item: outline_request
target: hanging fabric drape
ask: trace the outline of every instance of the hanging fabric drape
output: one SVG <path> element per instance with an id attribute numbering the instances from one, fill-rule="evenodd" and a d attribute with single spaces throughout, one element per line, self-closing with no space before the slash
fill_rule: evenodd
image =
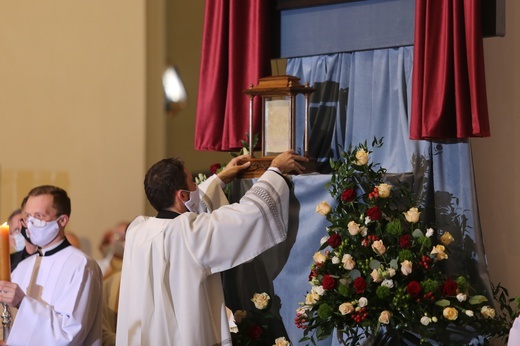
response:
<path id="1" fill-rule="evenodd" d="M 416 0 L 412 105 L 410 132 L 410 139 L 438 139 L 484 137 L 490 137 L 486 92 L 481 15 L 481 2 L 472 0 Z"/>
<path id="2" fill-rule="evenodd" d="M 204 28 L 195 132 L 195 149 L 200 150 L 225 151 L 242 148 L 241 141 L 246 139 L 246 134 L 249 130 L 249 98 L 242 92 L 252 84 L 257 84 L 259 78 L 270 75 L 270 59 L 276 57 L 278 48 L 279 26 L 278 14 L 275 9 L 276 1 L 272 0 L 211 0 L 206 2 Z M 261 124 L 260 109 L 260 100 L 255 100 L 255 113 L 253 128 L 255 133 L 259 132 Z"/>

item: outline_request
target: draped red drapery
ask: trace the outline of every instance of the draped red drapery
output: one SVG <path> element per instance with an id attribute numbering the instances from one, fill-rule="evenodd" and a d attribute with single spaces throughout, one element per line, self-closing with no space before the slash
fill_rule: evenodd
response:
<path id="1" fill-rule="evenodd" d="M 490 137 L 486 91 L 481 16 L 481 2 L 473 0 L 416 0 L 415 19 L 415 32 L 410 135 L 410 139 L 441 139 L 479 137 Z"/>
<path id="2" fill-rule="evenodd" d="M 242 92 L 252 84 L 256 85 L 259 78 L 270 75 L 270 59 L 277 57 L 279 49 L 279 18 L 275 0 L 206 0 L 201 62 L 195 133 L 195 149 L 200 150 L 223 151 L 240 149 L 249 129 L 249 97 Z M 253 126 L 253 133 L 259 133 L 261 125 L 261 102 L 255 97 L 255 108 Z"/>

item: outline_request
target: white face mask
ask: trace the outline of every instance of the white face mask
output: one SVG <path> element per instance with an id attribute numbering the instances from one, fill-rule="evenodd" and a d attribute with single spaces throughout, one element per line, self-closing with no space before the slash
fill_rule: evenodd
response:
<path id="1" fill-rule="evenodd" d="M 200 198 L 200 191 L 198 187 L 197 185 L 195 191 L 181 190 L 189 193 L 190 197 L 188 201 L 183 202 L 186 207 L 189 211 L 197 213 L 201 213 L 204 212 L 204 208 L 202 205 Z"/>
<path id="2" fill-rule="evenodd" d="M 25 239 L 21 233 L 17 230 L 16 229 L 12 236 L 13 239 L 15 242 L 14 248 L 16 252 L 22 251 L 25 247 Z"/>
<path id="3" fill-rule="evenodd" d="M 59 232 L 60 227 L 58 223 L 61 217 L 61 216 L 56 220 L 47 222 L 42 220 L 37 219 L 29 215 L 26 222 L 27 226 L 27 232 L 30 239 L 33 244 L 42 247 L 48 245 L 51 241 L 55 239 Z"/>

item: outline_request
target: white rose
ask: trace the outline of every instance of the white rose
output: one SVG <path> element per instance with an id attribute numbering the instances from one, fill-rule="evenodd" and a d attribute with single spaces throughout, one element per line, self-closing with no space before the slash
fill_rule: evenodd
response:
<path id="1" fill-rule="evenodd" d="M 428 238 L 432 236 L 434 232 L 435 231 L 431 228 L 428 228 L 426 233 L 426 237 L 428 237 Z"/>
<path id="2" fill-rule="evenodd" d="M 311 290 L 311 291 L 316 293 L 320 296 L 322 296 L 324 294 L 325 290 L 323 287 L 324 286 L 319 285 L 321 286 L 313 286 Z"/>
<path id="3" fill-rule="evenodd" d="M 421 324 L 422 324 L 426 326 L 431 322 L 431 319 L 429 317 L 425 316 L 423 316 L 420 320 Z"/>
<path id="4" fill-rule="evenodd" d="M 471 310 L 465 310 L 465 314 L 469 317 L 473 317 L 474 316 L 474 312 Z"/>
<path id="5" fill-rule="evenodd" d="M 462 293 L 458 293 L 456 297 L 459 302 L 462 302 L 467 300 L 467 295 Z"/>
<path id="6" fill-rule="evenodd" d="M 368 299 L 364 297 L 361 297 L 358 301 L 358 306 L 362 308 L 363 307 L 367 306 L 368 304 Z"/>
<path id="7" fill-rule="evenodd" d="M 385 279 L 381 284 L 381 286 L 385 286 L 389 288 L 393 288 L 394 287 L 393 280 L 389 279 Z"/>
<path id="8" fill-rule="evenodd" d="M 261 310 L 265 309 L 268 305 L 270 300 L 270 296 L 266 293 L 265 292 L 263 293 L 255 293 L 252 299 L 251 300 L 254 304 L 257 309 Z"/>
<path id="9" fill-rule="evenodd" d="M 365 237 L 367 236 L 368 232 L 368 231 L 367 227 L 363 226 L 361 226 L 359 231 L 362 236 Z"/>
<path id="10" fill-rule="evenodd" d="M 355 262 L 353 258 L 350 254 L 345 254 L 342 259 L 343 267 L 348 270 L 352 270 L 355 266 L 356 263 Z"/>
<path id="11" fill-rule="evenodd" d="M 327 242 L 330 237 L 331 236 L 325 235 L 327 236 L 323 236 L 320 240 L 320 245 L 322 245 L 326 242 Z"/>
<path id="12" fill-rule="evenodd" d="M 337 264 L 341 262 L 340 261 L 338 257 L 337 256 L 333 256 L 331 260 L 331 261 L 333 264 Z"/>

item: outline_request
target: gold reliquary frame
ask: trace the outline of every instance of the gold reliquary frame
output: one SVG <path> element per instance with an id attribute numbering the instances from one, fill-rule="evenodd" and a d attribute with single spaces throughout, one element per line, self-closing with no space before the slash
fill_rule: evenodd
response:
<path id="1" fill-rule="evenodd" d="M 280 153 L 292 149 L 296 150 L 296 95 L 303 94 L 305 98 L 304 138 L 302 152 L 296 154 L 308 157 L 308 123 L 309 101 L 310 94 L 316 90 L 308 86 L 308 82 L 304 85 L 300 84 L 300 78 L 293 76 L 283 75 L 281 76 L 271 76 L 260 78 L 257 86 L 252 85 L 244 93 L 249 96 L 250 102 L 249 127 L 249 145 L 251 157 L 251 166 L 243 172 L 242 177 L 249 178 L 261 176 L 270 165 L 273 158 Z M 261 96 L 262 102 L 261 157 L 254 157 L 253 144 L 253 101 L 256 96 Z M 311 159 L 305 165 L 305 173 L 315 172 L 315 161 Z"/>

